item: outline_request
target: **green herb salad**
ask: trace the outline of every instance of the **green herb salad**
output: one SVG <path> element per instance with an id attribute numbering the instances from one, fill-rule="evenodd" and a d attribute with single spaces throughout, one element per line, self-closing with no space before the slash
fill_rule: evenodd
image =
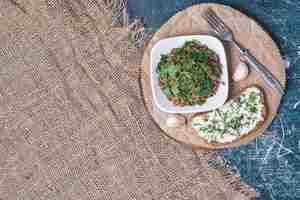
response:
<path id="1" fill-rule="evenodd" d="M 156 72 L 157 72 L 160 86 L 163 92 L 174 105 L 182 106 L 191 105 L 200 105 L 206 102 L 208 98 L 215 94 L 221 82 L 220 81 L 222 73 L 222 66 L 218 55 L 206 46 L 195 40 L 188 41 L 181 47 L 172 49 L 170 53 L 168 54 L 161 55 L 161 59 L 157 67 Z"/>

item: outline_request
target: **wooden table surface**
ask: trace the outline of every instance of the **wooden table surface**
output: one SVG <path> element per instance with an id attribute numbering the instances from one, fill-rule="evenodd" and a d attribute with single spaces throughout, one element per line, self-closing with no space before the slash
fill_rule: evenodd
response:
<path id="1" fill-rule="evenodd" d="M 300 1 L 296 0 L 219 0 L 217 1 L 205 1 L 210 2 L 224 3 L 238 9 L 255 18 L 272 36 L 279 46 L 282 54 L 290 64 L 287 70 L 287 82 L 288 80 L 287 92 L 284 98 L 278 115 L 270 128 L 261 136 L 251 143 L 234 149 L 220 151 L 231 164 L 241 175 L 244 180 L 253 186 L 262 193 L 260 200 L 278 199 L 283 200 L 289 200 L 300 199 L 300 94 L 300 39 L 299 35 L 300 29 Z M 149 31 L 156 31 L 170 17 L 179 11 L 187 7 L 204 1 L 199 0 L 129 0 L 129 11 L 132 17 L 143 18 L 145 24 Z"/>

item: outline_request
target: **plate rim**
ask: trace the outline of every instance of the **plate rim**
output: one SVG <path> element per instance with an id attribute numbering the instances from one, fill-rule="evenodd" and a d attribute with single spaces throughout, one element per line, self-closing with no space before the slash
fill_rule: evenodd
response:
<path id="1" fill-rule="evenodd" d="M 225 104 L 227 100 L 229 95 L 229 76 L 228 55 L 226 51 L 225 47 L 222 41 L 218 38 L 214 36 L 206 34 L 194 34 L 192 35 L 187 35 L 168 37 L 157 41 L 152 47 L 150 51 L 150 76 L 151 88 L 153 96 L 154 101 L 156 105 L 161 111 L 172 114 L 179 114 L 198 113 L 211 111 Z M 223 66 L 226 72 L 224 76 L 225 81 L 225 85 L 222 98 L 219 103 L 214 106 L 210 106 L 209 109 L 197 108 L 191 109 L 191 107 L 188 109 L 183 109 L 180 111 L 177 110 L 176 106 L 174 106 L 175 110 L 170 110 L 161 105 L 159 100 L 158 99 L 157 92 L 155 88 L 154 79 L 154 75 L 156 66 L 154 66 L 154 57 L 153 59 L 154 50 L 160 46 L 162 42 L 166 42 L 167 41 L 172 42 L 172 40 L 182 39 L 186 41 L 193 40 L 193 39 L 197 40 L 201 42 L 201 41 L 202 40 L 198 38 L 204 38 L 203 37 L 211 39 L 209 40 L 213 40 L 217 41 L 220 45 L 222 52 L 224 56 L 224 61 Z M 196 106 L 191 106 L 194 107 Z"/>

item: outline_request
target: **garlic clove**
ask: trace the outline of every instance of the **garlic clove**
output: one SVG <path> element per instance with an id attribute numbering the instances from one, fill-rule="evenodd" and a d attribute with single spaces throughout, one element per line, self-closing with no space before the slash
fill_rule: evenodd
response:
<path id="1" fill-rule="evenodd" d="M 238 82 L 239 81 L 245 80 L 247 77 L 249 73 L 249 69 L 247 64 L 243 62 L 240 62 L 236 68 L 234 72 L 233 77 L 232 77 L 234 81 Z"/>
<path id="2" fill-rule="evenodd" d="M 184 116 L 178 115 L 169 115 L 166 120 L 166 126 L 170 128 L 173 128 L 182 126 L 186 124 L 186 120 Z"/>

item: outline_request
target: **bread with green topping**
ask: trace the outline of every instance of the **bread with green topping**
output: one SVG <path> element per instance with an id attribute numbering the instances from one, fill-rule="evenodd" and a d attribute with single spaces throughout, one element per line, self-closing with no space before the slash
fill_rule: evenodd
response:
<path id="1" fill-rule="evenodd" d="M 265 120 L 267 116 L 267 107 L 265 103 L 263 91 L 259 88 L 255 86 L 252 86 L 245 89 L 237 96 L 228 101 L 227 103 L 217 109 L 213 111 L 196 115 L 191 119 L 191 126 L 195 132 L 209 144 L 223 144 L 230 143 L 250 134 L 256 130 L 262 125 Z"/>

